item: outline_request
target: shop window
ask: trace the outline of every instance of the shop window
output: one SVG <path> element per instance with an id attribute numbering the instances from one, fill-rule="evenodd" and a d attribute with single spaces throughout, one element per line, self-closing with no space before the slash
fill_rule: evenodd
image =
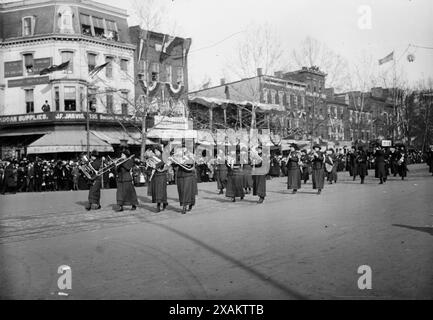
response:
<path id="1" fill-rule="evenodd" d="M 32 89 L 26 89 L 25 92 L 26 111 L 26 113 L 34 113 L 34 90 Z"/>
<path id="2" fill-rule="evenodd" d="M 65 111 L 76 111 L 76 88 L 74 87 L 66 87 L 68 86 L 64 87 L 64 101 Z"/>

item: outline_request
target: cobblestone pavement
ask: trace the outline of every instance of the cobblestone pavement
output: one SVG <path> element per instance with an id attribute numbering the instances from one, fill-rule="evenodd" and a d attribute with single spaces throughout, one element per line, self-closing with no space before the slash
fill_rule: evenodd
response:
<path id="1" fill-rule="evenodd" d="M 244 200 L 233 203 L 222 195 L 217 194 L 216 183 L 199 183 L 199 194 L 196 207 L 189 213 L 181 216 L 175 186 L 169 186 L 169 206 L 165 212 L 155 213 L 155 204 L 149 203 L 146 187 L 137 189 L 141 206 L 135 211 L 114 212 L 111 207 L 115 202 L 115 190 L 102 190 L 102 210 L 84 211 L 87 195 L 86 191 L 20 194 L 0 196 L 0 280 L 4 298 L 57 299 L 57 267 L 63 263 L 74 267 L 74 288 L 68 298 L 112 298 L 175 299 L 218 298 L 245 299 L 360 298 L 433 298 L 433 283 L 431 238 L 433 227 L 432 197 L 433 179 L 424 164 L 410 166 L 409 177 L 404 181 L 393 177 L 384 185 L 379 185 L 371 172 L 364 185 L 352 181 L 347 173 L 339 173 L 339 183 L 325 186 L 323 194 L 317 197 L 309 182 L 295 195 L 285 188 L 286 178 L 275 178 L 267 182 L 267 196 L 264 204 L 258 206 L 256 197 L 248 194 Z M 363 293 L 356 287 L 357 267 L 363 264 L 373 265 L 375 290 Z"/>

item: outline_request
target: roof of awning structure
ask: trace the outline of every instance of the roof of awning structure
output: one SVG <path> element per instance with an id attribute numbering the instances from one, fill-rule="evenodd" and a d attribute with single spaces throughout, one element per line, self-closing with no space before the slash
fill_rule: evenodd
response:
<path id="1" fill-rule="evenodd" d="M 57 153 L 66 152 L 87 152 L 87 135 L 86 131 L 68 130 L 61 130 L 59 131 L 54 131 L 43 136 L 29 145 L 27 148 L 27 154 Z M 96 150 L 99 152 L 113 152 L 114 150 L 110 144 L 102 140 L 93 134 L 89 134 L 89 142 L 90 150 Z"/>
<path id="2" fill-rule="evenodd" d="M 120 144 L 122 140 L 126 140 L 129 145 L 141 145 L 141 133 L 137 130 L 131 131 L 133 130 L 128 130 L 112 128 L 107 129 L 103 128 L 99 128 L 91 131 L 92 133 L 100 139 L 112 145 L 115 144 Z M 146 141 L 146 145 L 156 144 L 148 139 Z"/>
<path id="3" fill-rule="evenodd" d="M 215 105 L 232 104 L 243 106 L 253 106 L 251 105 L 257 106 L 256 111 L 261 112 L 275 111 L 276 112 L 284 112 L 285 110 L 284 106 L 279 105 L 275 104 L 270 104 L 258 103 L 245 100 L 246 101 L 238 101 L 227 99 L 216 98 L 212 97 L 195 96 L 191 98 L 188 101 L 200 104 L 206 106 L 210 108 Z"/>

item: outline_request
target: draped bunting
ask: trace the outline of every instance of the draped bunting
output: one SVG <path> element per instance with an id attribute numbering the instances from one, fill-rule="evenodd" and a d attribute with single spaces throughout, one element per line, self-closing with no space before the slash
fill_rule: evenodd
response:
<path id="1" fill-rule="evenodd" d="M 179 98 L 183 92 L 184 86 L 182 85 L 178 85 L 177 89 L 176 87 L 175 89 L 171 83 L 166 83 L 166 86 L 167 90 L 174 99 L 179 99 Z"/>

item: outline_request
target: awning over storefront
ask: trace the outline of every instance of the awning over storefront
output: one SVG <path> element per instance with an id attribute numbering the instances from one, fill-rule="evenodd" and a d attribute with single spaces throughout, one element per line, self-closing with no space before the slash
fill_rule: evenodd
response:
<path id="1" fill-rule="evenodd" d="M 111 128 L 109 129 L 100 129 L 92 130 L 91 132 L 100 139 L 112 145 L 119 144 L 121 143 L 121 140 L 126 140 L 129 145 L 141 145 L 141 133 L 137 130 L 134 131 L 130 130 L 124 131 L 126 130 L 118 129 Z M 146 145 L 156 144 L 148 139 L 146 141 Z"/>
<path id="2" fill-rule="evenodd" d="M 197 139 L 197 131 L 193 130 L 184 130 L 162 129 L 151 129 L 148 133 L 148 138 L 155 139 L 161 139 L 165 140 L 176 139 Z"/>
<path id="3" fill-rule="evenodd" d="M 27 148 L 27 154 L 57 153 L 66 152 L 87 152 L 87 135 L 86 131 L 66 130 L 61 131 L 54 131 L 45 135 L 32 143 Z M 90 134 L 89 144 L 90 146 L 90 150 L 96 150 L 100 152 L 113 152 L 114 150 L 110 144 L 102 140 L 93 134 Z"/>

